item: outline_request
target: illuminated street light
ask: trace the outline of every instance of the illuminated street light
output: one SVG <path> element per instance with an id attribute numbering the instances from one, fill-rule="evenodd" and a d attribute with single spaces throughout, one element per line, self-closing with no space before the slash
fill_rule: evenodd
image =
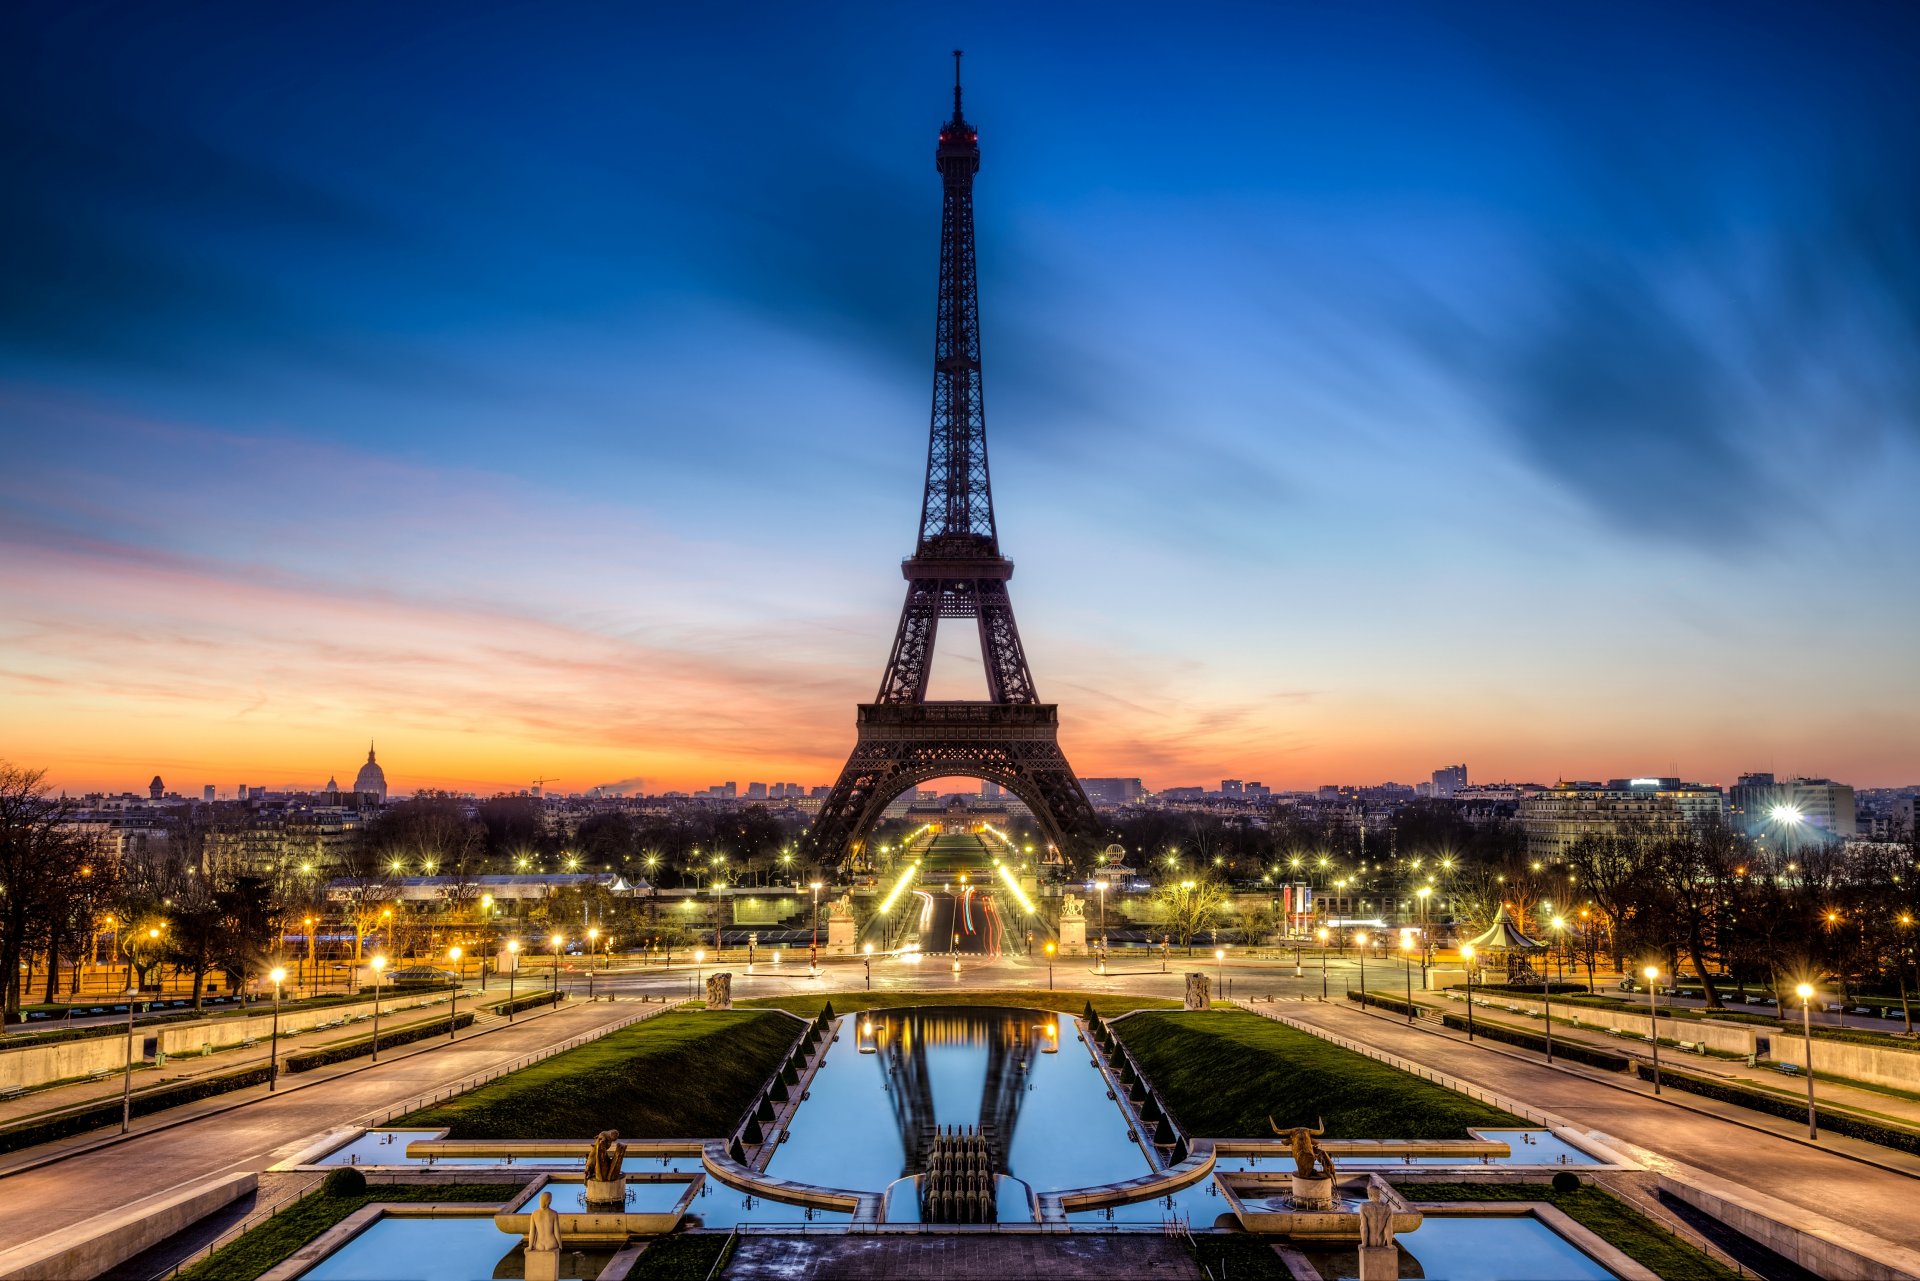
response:
<path id="1" fill-rule="evenodd" d="M 453 1040 L 457 1027 L 457 1010 L 461 979 L 460 961 L 462 956 L 462 949 L 457 945 L 449 948 L 449 958 L 454 966 L 454 979 L 450 1009 L 449 1040 Z"/>
<path id="2" fill-rule="evenodd" d="M 1659 1044 L 1656 978 L 1659 972 L 1656 966 L 1648 965 L 1643 970 L 1643 975 L 1647 981 L 1649 995 L 1653 1053 L 1653 1075 L 1654 1093 L 1658 1096 L 1661 1092 L 1661 1084 L 1659 1058 Z"/>
<path id="3" fill-rule="evenodd" d="M 1814 1086 L 1813 1059 L 1810 1025 L 1810 1002 L 1815 990 L 1810 984 L 1802 983 L 1796 987 L 1796 993 L 1802 1001 L 1803 1019 L 1803 1031 L 1806 1053 L 1806 1068 L 1808 1099 L 1808 1135 L 1810 1139 L 1818 1139 Z"/>
<path id="4" fill-rule="evenodd" d="M 274 985 L 274 1000 L 270 1039 L 270 1053 L 269 1086 L 270 1092 L 277 1090 L 277 1078 L 278 1072 L 277 1055 L 278 1016 L 280 1005 L 282 985 L 286 977 L 286 971 L 280 967 L 275 967 L 268 975 Z"/>

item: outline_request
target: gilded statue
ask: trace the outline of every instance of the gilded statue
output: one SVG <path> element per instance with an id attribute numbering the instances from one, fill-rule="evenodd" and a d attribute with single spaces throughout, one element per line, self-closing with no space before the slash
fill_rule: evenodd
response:
<path id="1" fill-rule="evenodd" d="M 599 1133 L 594 1139 L 587 1157 L 585 1174 L 587 1179 L 602 1182 L 612 1182 L 621 1178 L 625 1153 L 618 1131 L 612 1128 Z"/>
<path id="2" fill-rule="evenodd" d="M 1269 1117 L 1269 1125 L 1275 1134 L 1288 1140 L 1292 1157 L 1296 1163 L 1296 1178 L 1336 1178 L 1335 1164 L 1330 1154 L 1314 1140 L 1324 1134 L 1324 1120 L 1317 1117 L 1320 1123 L 1316 1128 L 1296 1127 L 1282 1130 Z"/>

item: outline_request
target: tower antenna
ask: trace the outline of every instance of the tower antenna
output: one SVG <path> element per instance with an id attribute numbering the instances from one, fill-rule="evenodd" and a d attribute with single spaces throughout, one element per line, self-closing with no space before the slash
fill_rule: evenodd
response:
<path id="1" fill-rule="evenodd" d="M 955 119 L 962 119 L 961 102 L 962 91 L 961 84 L 961 59 L 964 51 L 957 49 L 952 52 L 955 62 L 954 113 Z"/>

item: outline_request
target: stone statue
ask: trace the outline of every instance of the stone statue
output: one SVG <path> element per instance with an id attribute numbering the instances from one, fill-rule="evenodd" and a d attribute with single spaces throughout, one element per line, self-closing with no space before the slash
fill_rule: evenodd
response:
<path id="1" fill-rule="evenodd" d="M 625 1152 L 617 1130 L 609 1129 L 599 1133 L 593 1141 L 587 1158 L 585 1172 L 587 1180 L 608 1183 L 621 1179 Z"/>
<path id="2" fill-rule="evenodd" d="M 731 1009 L 731 972 L 721 972 L 706 977 L 706 1009 L 710 1011 L 725 1011 Z"/>
<path id="3" fill-rule="evenodd" d="M 833 900 L 829 906 L 829 918 L 854 919 L 855 913 L 851 893 L 848 892 Z"/>
<path id="4" fill-rule="evenodd" d="M 1314 1140 L 1324 1134 L 1324 1120 L 1315 1128 L 1297 1127 L 1283 1130 L 1270 1119 L 1269 1124 L 1275 1134 L 1288 1140 L 1292 1157 L 1296 1163 L 1295 1177 L 1304 1179 L 1337 1178 L 1333 1157 Z"/>
<path id="5" fill-rule="evenodd" d="M 560 1216 L 551 1206 L 552 1196 L 550 1192 L 543 1191 L 540 1195 L 538 1206 L 530 1216 L 530 1226 L 526 1238 L 526 1248 L 530 1251 L 559 1251 L 562 1247 Z"/>
<path id="6" fill-rule="evenodd" d="M 1084 901 L 1072 893 L 1067 893 L 1063 898 L 1060 915 L 1062 919 L 1084 918 Z"/>
<path id="7" fill-rule="evenodd" d="M 1358 1212 L 1361 1233 L 1358 1251 L 1358 1274 L 1360 1281 L 1397 1281 L 1400 1276 L 1400 1252 L 1394 1241 L 1394 1208 L 1386 1201 L 1383 1186 L 1377 1180 L 1369 1183 L 1366 1202 Z"/>
<path id="8" fill-rule="evenodd" d="M 1368 1200 L 1359 1210 L 1361 1233 L 1361 1246 L 1367 1248 L 1391 1248 L 1394 1243 L 1394 1210 L 1385 1199 L 1383 1191 L 1378 1182 L 1371 1182 L 1368 1187 Z"/>
<path id="9" fill-rule="evenodd" d="M 1186 977 L 1186 990 L 1184 1008 L 1189 1011 L 1205 1011 L 1211 1008 L 1209 976 L 1202 972 L 1187 972 Z"/>

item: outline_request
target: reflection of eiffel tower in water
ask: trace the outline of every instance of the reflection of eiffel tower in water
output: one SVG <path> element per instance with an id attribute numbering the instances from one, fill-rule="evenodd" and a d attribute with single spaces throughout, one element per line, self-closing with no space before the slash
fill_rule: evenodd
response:
<path id="1" fill-rule="evenodd" d="M 973 1136 L 978 1138 L 978 1161 L 986 1174 L 1008 1173 L 1008 1156 L 1027 1090 L 1026 1080 L 1044 1036 L 1033 1024 L 1032 1012 L 1015 1010 L 999 1012 L 918 1010 L 910 1013 L 885 1015 L 875 1020 L 875 1043 L 889 1082 L 888 1093 L 906 1160 L 903 1176 L 929 1171 L 941 1137 L 928 1061 L 931 1050 L 943 1046 L 978 1046 L 985 1052 L 985 1071 Z M 948 1168 L 957 1169 L 957 1154 L 948 1153 Z M 976 1160 L 969 1154 L 968 1170 Z"/>

